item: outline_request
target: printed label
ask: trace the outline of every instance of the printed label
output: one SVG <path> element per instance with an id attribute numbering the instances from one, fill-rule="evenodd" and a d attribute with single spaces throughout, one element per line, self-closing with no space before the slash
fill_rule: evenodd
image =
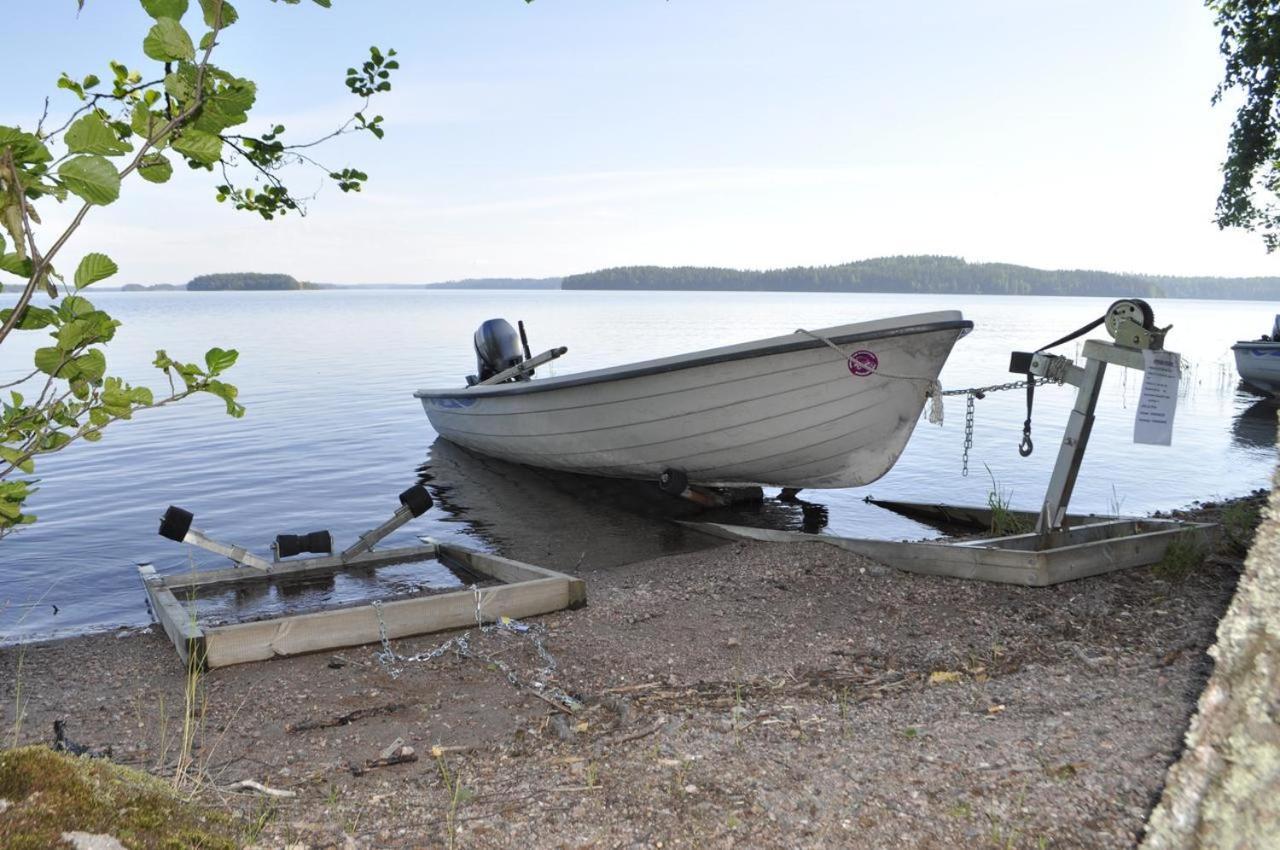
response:
<path id="1" fill-rule="evenodd" d="M 868 350 L 859 350 L 850 355 L 847 362 L 848 368 L 852 375 L 860 377 L 869 376 L 877 371 L 879 363 L 877 355 Z"/>
<path id="2" fill-rule="evenodd" d="M 1177 402 L 1181 363 L 1179 355 L 1173 352 L 1144 350 L 1144 376 L 1135 418 L 1134 443 L 1171 446 L 1172 431 Z"/>

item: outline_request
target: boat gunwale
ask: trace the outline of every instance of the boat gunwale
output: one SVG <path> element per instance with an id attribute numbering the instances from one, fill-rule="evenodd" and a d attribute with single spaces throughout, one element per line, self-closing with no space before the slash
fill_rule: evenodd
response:
<path id="1" fill-rule="evenodd" d="M 1239 341 L 1232 345 L 1232 351 L 1268 349 L 1280 349 L 1280 341 L 1267 340 L 1269 341 L 1258 340 L 1252 341 Z"/>
<path id="2" fill-rule="evenodd" d="M 819 339 L 798 335 L 794 339 L 764 347 L 739 348 L 753 344 L 749 342 L 727 347 L 735 350 L 713 349 L 702 357 L 696 352 L 686 355 L 596 370 L 543 380 L 449 389 L 422 389 L 415 391 L 414 396 L 420 399 L 445 398 L 449 399 L 506 397 L 637 378 L 679 371 L 686 369 L 807 350 L 825 346 L 828 340 L 836 345 L 951 330 L 967 333 L 973 329 L 974 321 L 961 318 L 835 335 Z"/>

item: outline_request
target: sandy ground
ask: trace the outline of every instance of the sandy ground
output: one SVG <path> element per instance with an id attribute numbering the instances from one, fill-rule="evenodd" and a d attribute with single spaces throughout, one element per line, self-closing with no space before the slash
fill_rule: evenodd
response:
<path id="1" fill-rule="evenodd" d="M 588 583 L 588 607 L 539 618 L 558 667 L 550 678 L 527 636 L 500 631 L 470 637 L 473 646 L 508 665 L 524 683 L 541 677 L 583 701 L 572 716 L 508 681 L 496 665 L 447 653 L 436 660 L 384 666 L 370 647 L 216 670 L 204 678 L 195 757 L 205 799 L 244 813 L 247 842 L 261 847 L 354 848 L 481 847 L 1124 847 L 1135 843 L 1211 666 L 1206 654 L 1241 567 L 1234 555 L 1216 554 L 1182 581 L 1166 581 L 1144 568 L 1037 590 L 904 574 L 827 546 L 731 544 L 619 566 L 587 557 L 575 569 Z M 25 706 L 20 741 L 48 740 L 57 717 L 79 743 L 111 746 L 115 760 L 171 773 L 181 732 L 185 672 L 164 635 L 154 631 L 0 649 L 0 701 L 6 730 L 14 726 L 16 705 Z M 352 773 L 398 738 L 414 748 L 418 761 Z M 244 778 L 297 793 L 287 800 L 229 793 L 225 787 Z M 374 708 L 351 723 L 294 732 L 291 727 Z M 436 646 L 446 635 L 396 642 L 405 655 Z"/>

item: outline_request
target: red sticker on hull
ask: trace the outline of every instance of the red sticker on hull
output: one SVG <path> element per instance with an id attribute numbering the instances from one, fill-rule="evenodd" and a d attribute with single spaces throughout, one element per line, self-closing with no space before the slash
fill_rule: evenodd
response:
<path id="1" fill-rule="evenodd" d="M 860 377 L 871 375 L 877 371 L 879 363 L 877 355 L 868 350 L 859 350 L 850 355 L 847 362 L 848 368 L 852 375 Z"/>

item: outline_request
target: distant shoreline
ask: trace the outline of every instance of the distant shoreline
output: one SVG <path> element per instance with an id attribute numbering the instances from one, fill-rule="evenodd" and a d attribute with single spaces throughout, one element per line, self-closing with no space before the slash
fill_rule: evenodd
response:
<path id="1" fill-rule="evenodd" d="M 143 292 L 168 291 L 441 290 L 535 291 L 540 290 L 722 292 L 789 292 L 1118 297 L 1280 301 L 1280 277 L 1206 277 L 1130 274 L 1085 270 L 1046 270 L 1004 263 L 970 263 L 961 258 L 938 256 L 898 256 L 862 260 L 840 265 L 753 271 L 714 267 L 675 267 L 641 266 L 617 267 L 559 278 L 481 278 L 419 284 L 341 284 L 300 281 L 285 274 L 241 273 L 202 275 L 185 284 L 127 285 L 118 291 Z"/>

